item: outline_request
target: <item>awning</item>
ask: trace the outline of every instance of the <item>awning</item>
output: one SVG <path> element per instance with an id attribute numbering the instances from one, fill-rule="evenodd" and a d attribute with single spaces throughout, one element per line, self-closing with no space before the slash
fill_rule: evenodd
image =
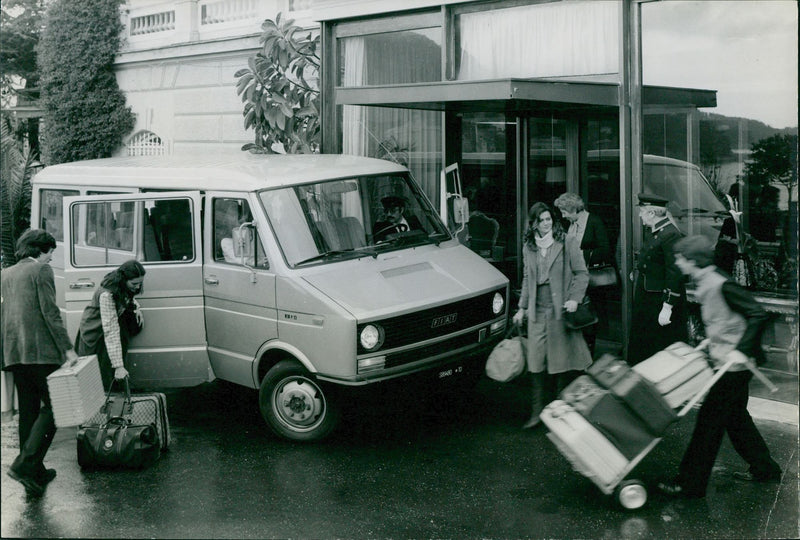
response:
<path id="1" fill-rule="evenodd" d="M 337 87 L 334 91 L 334 100 L 337 105 L 357 105 L 447 111 L 529 111 L 541 109 L 570 111 L 584 109 L 615 108 L 619 106 L 619 87 L 618 83 L 544 79 L 499 79 L 475 81 L 456 81 L 353 87 Z M 667 107 L 716 107 L 716 91 L 696 89 L 653 86 L 644 86 L 643 91 L 643 105 L 655 105 Z"/>

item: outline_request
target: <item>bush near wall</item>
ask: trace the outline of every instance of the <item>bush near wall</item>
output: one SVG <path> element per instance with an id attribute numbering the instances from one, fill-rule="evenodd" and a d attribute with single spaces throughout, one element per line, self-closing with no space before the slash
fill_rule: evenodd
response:
<path id="1" fill-rule="evenodd" d="M 125 104 L 125 97 L 119 88 L 114 73 L 114 59 L 121 46 L 123 26 L 120 16 L 121 0 L 54 0 L 48 7 L 45 17 L 45 28 L 41 35 L 38 50 L 41 90 L 41 101 L 45 112 L 42 146 L 42 160 L 47 164 L 111 156 L 134 126 L 134 115 Z"/>

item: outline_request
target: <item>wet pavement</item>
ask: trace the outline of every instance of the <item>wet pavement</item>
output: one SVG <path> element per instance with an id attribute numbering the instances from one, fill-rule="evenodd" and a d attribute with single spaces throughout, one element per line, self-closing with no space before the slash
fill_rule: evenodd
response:
<path id="1" fill-rule="evenodd" d="M 746 484 L 733 479 L 730 472 L 746 468 L 726 439 L 706 499 L 690 501 L 670 500 L 649 489 L 649 502 L 639 510 L 626 512 L 588 480 L 574 471 L 545 436 L 546 430 L 523 431 L 518 428 L 526 417 L 526 390 L 520 381 L 504 385 L 481 379 L 476 391 L 434 395 L 423 391 L 395 388 L 353 397 L 343 424 L 327 441 L 313 445 L 288 443 L 273 436 L 259 417 L 256 392 L 218 382 L 168 393 L 173 446 L 153 467 L 143 471 L 81 471 L 76 461 L 74 428 L 59 430 L 45 463 L 59 472 L 43 497 L 32 500 L 6 473 L 16 453 L 16 423 L 2 425 L 2 537 L 244 538 L 798 538 L 798 425 L 768 420 L 756 421 L 785 475 L 781 484 Z M 690 436 L 695 412 L 676 424 L 630 476 L 643 480 L 649 486 L 674 472 Z"/>

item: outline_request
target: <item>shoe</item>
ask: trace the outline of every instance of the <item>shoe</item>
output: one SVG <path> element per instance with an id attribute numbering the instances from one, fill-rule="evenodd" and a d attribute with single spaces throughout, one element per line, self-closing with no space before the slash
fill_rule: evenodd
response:
<path id="1" fill-rule="evenodd" d="M 39 496 L 43 495 L 45 488 L 35 477 L 18 472 L 11 468 L 10 468 L 7 474 L 13 479 L 21 483 L 25 487 L 28 494 L 35 496 Z"/>
<path id="2" fill-rule="evenodd" d="M 733 478 L 742 481 L 760 483 L 779 483 L 781 480 L 781 474 L 775 474 L 764 476 L 754 476 L 751 472 L 747 471 L 737 471 L 732 473 Z"/>
<path id="3" fill-rule="evenodd" d="M 674 483 L 660 483 L 657 484 L 658 490 L 665 495 L 676 498 L 693 499 L 702 498 L 706 495 L 685 490 L 680 484 Z"/>
<path id="4" fill-rule="evenodd" d="M 57 475 L 56 469 L 42 469 L 37 476 L 39 483 L 45 486 L 54 480 Z"/>

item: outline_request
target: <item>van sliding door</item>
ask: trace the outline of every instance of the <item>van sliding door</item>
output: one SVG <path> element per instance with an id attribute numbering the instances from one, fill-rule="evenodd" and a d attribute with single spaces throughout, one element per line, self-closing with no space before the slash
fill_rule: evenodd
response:
<path id="1" fill-rule="evenodd" d="M 106 275 L 127 260 L 136 259 L 146 268 L 143 292 L 137 297 L 145 319 L 143 331 L 131 340 L 126 366 L 134 383 L 141 387 L 171 387 L 192 386 L 213 379 L 209 366 L 205 334 L 202 272 L 201 199 L 199 192 L 157 193 L 68 197 L 64 199 L 65 289 L 67 329 L 72 337 L 76 335 L 83 310 L 90 302 Z"/>

